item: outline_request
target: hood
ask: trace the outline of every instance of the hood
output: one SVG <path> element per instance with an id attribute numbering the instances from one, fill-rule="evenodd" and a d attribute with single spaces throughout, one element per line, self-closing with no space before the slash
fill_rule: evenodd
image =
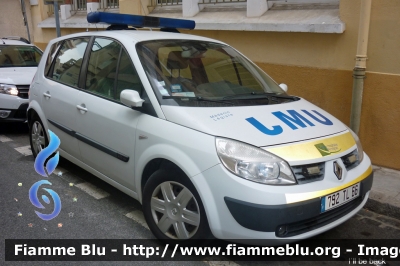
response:
<path id="1" fill-rule="evenodd" d="M 337 133 L 347 129 L 345 125 L 333 116 L 304 99 L 293 102 L 273 105 L 229 107 L 203 108 L 195 107 L 167 106 L 163 104 L 162 108 L 167 120 L 180 125 L 212 135 L 238 140 L 259 147 L 288 143 L 317 138 Z"/>
<path id="2" fill-rule="evenodd" d="M 17 67 L 13 68 L 0 68 L 0 83 L 18 85 L 30 85 L 35 74 L 37 69 L 37 67 Z"/>

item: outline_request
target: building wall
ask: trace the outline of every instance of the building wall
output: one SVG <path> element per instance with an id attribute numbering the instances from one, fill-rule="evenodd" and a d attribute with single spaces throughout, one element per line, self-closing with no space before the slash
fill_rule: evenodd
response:
<path id="1" fill-rule="evenodd" d="M 149 11 L 149 7 L 151 4 L 151 0 L 119 0 L 120 10 L 122 10 L 124 11 L 120 13 L 136 14 L 141 15 L 148 15 Z"/>
<path id="2" fill-rule="evenodd" d="M 57 37 L 55 29 L 45 28 L 41 29 L 40 30 L 40 41 L 36 41 L 33 43 L 44 51 L 49 41 Z M 70 34 L 77 33 L 85 31 L 85 29 L 73 28 L 61 28 L 60 30 L 61 36 L 69 35 Z"/>
<path id="3" fill-rule="evenodd" d="M 357 43 L 361 0 L 340 0 L 340 19 L 346 23 L 346 29 L 344 33 L 340 34 L 307 33 L 281 32 L 206 31 L 195 30 L 186 32 L 218 39 L 231 44 L 250 58 L 259 62 L 296 66 L 312 67 L 330 69 L 343 69 L 352 70 L 355 64 L 355 58 Z M 400 74 L 400 53 L 395 52 L 399 50 L 400 33 L 398 29 L 400 25 L 400 0 L 380 0 L 372 2 L 370 33 L 368 44 L 368 55 L 367 70 L 376 72 Z"/>
<path id="4" fill-rule="evenodd" d="M 1 0 L 0 17 L 0 37 L 9 36 L 16 36 L 23 37 L 28 39 L 28 35 L 26 26 L 24 24 L 20 0 Z M 27 15 L 27 21 L 29 26 L 31 41 L 33 41 L 33 35 L 32 33 L 33 27 L 30 9 L 30 0 L 25 0 L 25 7 Z"/>

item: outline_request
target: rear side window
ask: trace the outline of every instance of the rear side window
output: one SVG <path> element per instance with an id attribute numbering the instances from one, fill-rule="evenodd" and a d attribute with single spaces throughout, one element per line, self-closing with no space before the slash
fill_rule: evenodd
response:
<path id="1" fill-rule="evenodd" d="M 91 51 L 86 79 L 86 89 L 90 92 L 113 100 L 120 101 L 120 93 L 126 89 L 137 90 L 141 95 L 142 86 L 136 71 L 128 54 L 119 43 L 111 39 L 103 38 L 96 38 Z"/>
<path id="2" fill-rule="evenodd" d="M 71 39 L 64 41 L 53 63 L 52 73 L 48 77 L 54 80 L 65 84 L 70 86 L 77 87 L 79 79 L 79 75 L 83 59 L 86 48 L 90 38 L 77 38 L 75 39 Z"/>
<path id="3" fill-rule="evenodd" d="M 63 42 L 57 42 L 59 43 L 54 43 L 51 47 L 47 57 L 44 72 L 45 76 L 48 76 L 49 72 L 49 70 L 54 59 L 56 55 L 56 54 L 60 47 L 62 43 Z"/>

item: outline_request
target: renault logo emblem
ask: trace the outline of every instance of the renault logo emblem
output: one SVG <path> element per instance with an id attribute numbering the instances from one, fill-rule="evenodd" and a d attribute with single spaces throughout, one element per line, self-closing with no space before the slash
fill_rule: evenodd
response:
<path id="1" fill-rule="evenodd" d="M 333 164 L 334 170 L 335 175 L 337 176 L 338 180 L 342 180 L 342 169 L 336 160 Z"/>

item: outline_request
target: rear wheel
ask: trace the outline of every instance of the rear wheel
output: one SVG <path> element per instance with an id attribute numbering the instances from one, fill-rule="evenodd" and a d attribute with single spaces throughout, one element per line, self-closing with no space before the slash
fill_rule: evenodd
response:
<path id="1" fill-rule="evenodd" d="M 43 125 L 40 119 L 37 116 L 33 118 L 32 123 L 29 129 L 30 142 L 32 153 L 35 158 L 48 144 L 47 134 L 46 133 Z"/>
<path id="2" fill-rule="evenodd" d="M 207 219 L 203 205 L 199 196 L 195 188 L 188 178 L 181 173 L 174 171 L 160 169 L 151 176 L 145 186 L 143 194 L 143 210 L 146 221 L 154 235 L 159 239 L 170 240 L 184 240 L 208 238 L 209 234 L 209 229 Z"/>

